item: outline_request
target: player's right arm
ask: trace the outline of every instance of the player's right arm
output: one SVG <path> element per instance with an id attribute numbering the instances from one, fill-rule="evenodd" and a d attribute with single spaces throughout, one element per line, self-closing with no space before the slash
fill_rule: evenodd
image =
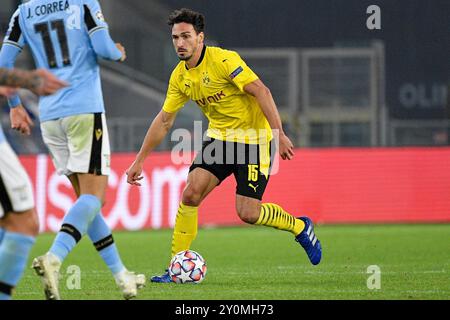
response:
<path id="1" fill-rule="evenodd" d="M 84 6 L 84 20 L 90 37 L 91 43 L 96 54 L 104 59 L 123 62 L 126 58 L 125 48 L 119 43 L 114 43 L 110 36 L 108 26 L 104 18 L 99 2 L 96 0 L 83 0 Z"/>
<path id="2" fill-rule="evenodd" d="M 133 185 L 140 186 L 139 182 L 142 178 L 142 168 L 145 160 L 152 150 L 158 146 L 163 140 L 172 127 L 176 117 L 177 112 L 180 110 L 189 99 L 179 88 L 179 78 L 176 69 L 172 74 L 169 83 L 166 99 L 162 108 L 162 109 L 153 121 L 149 129 L 139 152 L 137 155 L 135 160 L 127 171 L 127 182 Z"/>
<path id="3" fill-rule="evenodd" d="M 8 97 L 16 93 L 16 89 L 11 87 L 0 86 L 0 96 L 3 96 Z"/>
<path id="4" fill-rule="evenodd" d="M 143 179 L 142 178 L 142 168 L 145 160 L 152 150 L 153 150 L 161 143 L 168 133 L 172 127 L 176 117 L 176 113 L 169 113 L 163 110 L 162 109 L 155 118 L 150 126 L 144 139 L 144 141 L 139 152 L 138 153 L 134 162 L 127 171 L 127 182 L 130 184 L 140 186 L 139 180 Z"/>
<path id="5" fill-rule="evenodd" d="M 9 97 L 16 93 L 14 89 L 19 87 L 28 89 L 38 95 L 49 95 L 68 85 L 57 78 L 49 71 L 42 69 L 32 71 L 28 71 L 16 69 L 10 69 L 0 68 L 0 85 L 3 85 L 7 87 L 0 87 L 0 95 L 4 94 Z M 19 100 L 19 104 L 10 109 L 11 128 L 19 131 L 23 134 L 28 135 L 31 133 L 31 127 L 33 123 L 27 112 Z M 0 54 L 0 59 L 4 56 Z"/>
<path id="6" fill-rule="evenodd" d="M 4 86 L 14 88 L 24 88 L 29 90 L 38 95 L 43 96 L 52 94 L 64 87 L 68 84 L 56 78 L 52 73 L 44 69 L 29 71 L 17 69 L 12 69 L 0 68 L 0 86 Z"/>

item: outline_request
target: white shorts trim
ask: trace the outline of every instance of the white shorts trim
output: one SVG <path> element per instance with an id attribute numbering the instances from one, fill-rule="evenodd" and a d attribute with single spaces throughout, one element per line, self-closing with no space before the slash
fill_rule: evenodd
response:
<path id="1" fill-rule="evenodd" d="M 27 173 L 20 162 L 17 156 L 8 143 L 4 142 L 0 143 L 0 203 L 0 219 L 8 212 L 23 212 L 31 209 L 35 207 L 31 181 Z"/>
<path id="2" fill-rule="evenodd" d="M 81 114 L 41 123 L 41 128 L 43 139 L 48 148 L 58 174 L 68 176 L 74 173 L 90 173 L 98 175 L 110 175 L 110 144 L 105 115 L 98 113 L 93 114 Z"/>

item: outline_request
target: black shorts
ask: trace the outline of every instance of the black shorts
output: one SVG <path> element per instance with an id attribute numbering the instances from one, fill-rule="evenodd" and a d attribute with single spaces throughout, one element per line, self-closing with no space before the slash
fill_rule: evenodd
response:
<path id="1" fill-rule="evenodd" d="M 273 162 L 272 151 L 273 147 L 271 142 L 264 144 L 257 145 L 223 141 L 214 139 L 209 141 L 205 141 L 202 146 L 202 150 L 197 154 L 189 171 L 190 172 L 197 168 L 201 168 L 207 170 L 218 178 L 219 184 L 232 174 L 234 174 L 237 183 L 236 194 L 261 200 L 267 185 L 270 174 L 270 167 Z"/>

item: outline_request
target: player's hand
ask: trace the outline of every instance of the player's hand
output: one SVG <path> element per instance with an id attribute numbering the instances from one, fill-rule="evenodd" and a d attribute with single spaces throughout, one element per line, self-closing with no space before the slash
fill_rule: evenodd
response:
<path id="1" fill-rule="evenodd" d="M 124 62 L 125 61 L 127 57 L 125 48 L 124 47 L 121 43 L 116 43 L 116 47 L 121 51 L 122 55 L 121 60 L 120 58 L 120 62 Z"/>
<path id="2" fill-rule="evenodd" d="M 10 87 L 1 86 L 0 89 L 0 96 L 4 96 L 8 97 L 16 93 L 17 91 L 17 89 Z"/>
<path id="3" fill-rule="evenodd" d="M 31 128 L 34 124 L 24 107 L 20 105 L 16 107 L 11 109 L 10 112 L 11 128 L 20 132 L 25 135 L 30 135 L 31 133 Z"/>
<path id="4" fill-rule="evenodd" d="M 140 186 L 142 185 L 138 182 L 143 179 L 142 172 L 142 163 L 137 160 L 136 159 L 126 172 L 127 176 L 127 182 L 132 185 Z"/>
<path id="5" fill-rule="evenodd" d="M 293 149 L 294 147 L 292 143 L 289 138 L 285 135 L 284 134 L 280 134 L 279 141 L 279 151 L 280 155 L 283 160 L 292 160 L 294 153 Z"/>
<path id="6" fill-rule="evenodd" d="M 59 79 L 50 72 L 44 69 L 39 69 L 32 72 L 32 73 L 36 78 L 37 84 L 29 89 L 36 94 L 42 96 L 50 95 L 63 88 L 68 86 L 69 84 Z"/>

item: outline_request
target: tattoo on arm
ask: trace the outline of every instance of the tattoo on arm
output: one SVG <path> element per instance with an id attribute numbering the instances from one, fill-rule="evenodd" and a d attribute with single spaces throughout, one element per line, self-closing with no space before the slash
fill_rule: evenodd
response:
<path id="1" fill-rule="evenodd" d="M 42 79 L 37 75 L 32 72 L 16 69 L 8 69 L 0 68 L 0 86 L 17 87 L 33 90 L 39 87 L 41 84 Z"/>

